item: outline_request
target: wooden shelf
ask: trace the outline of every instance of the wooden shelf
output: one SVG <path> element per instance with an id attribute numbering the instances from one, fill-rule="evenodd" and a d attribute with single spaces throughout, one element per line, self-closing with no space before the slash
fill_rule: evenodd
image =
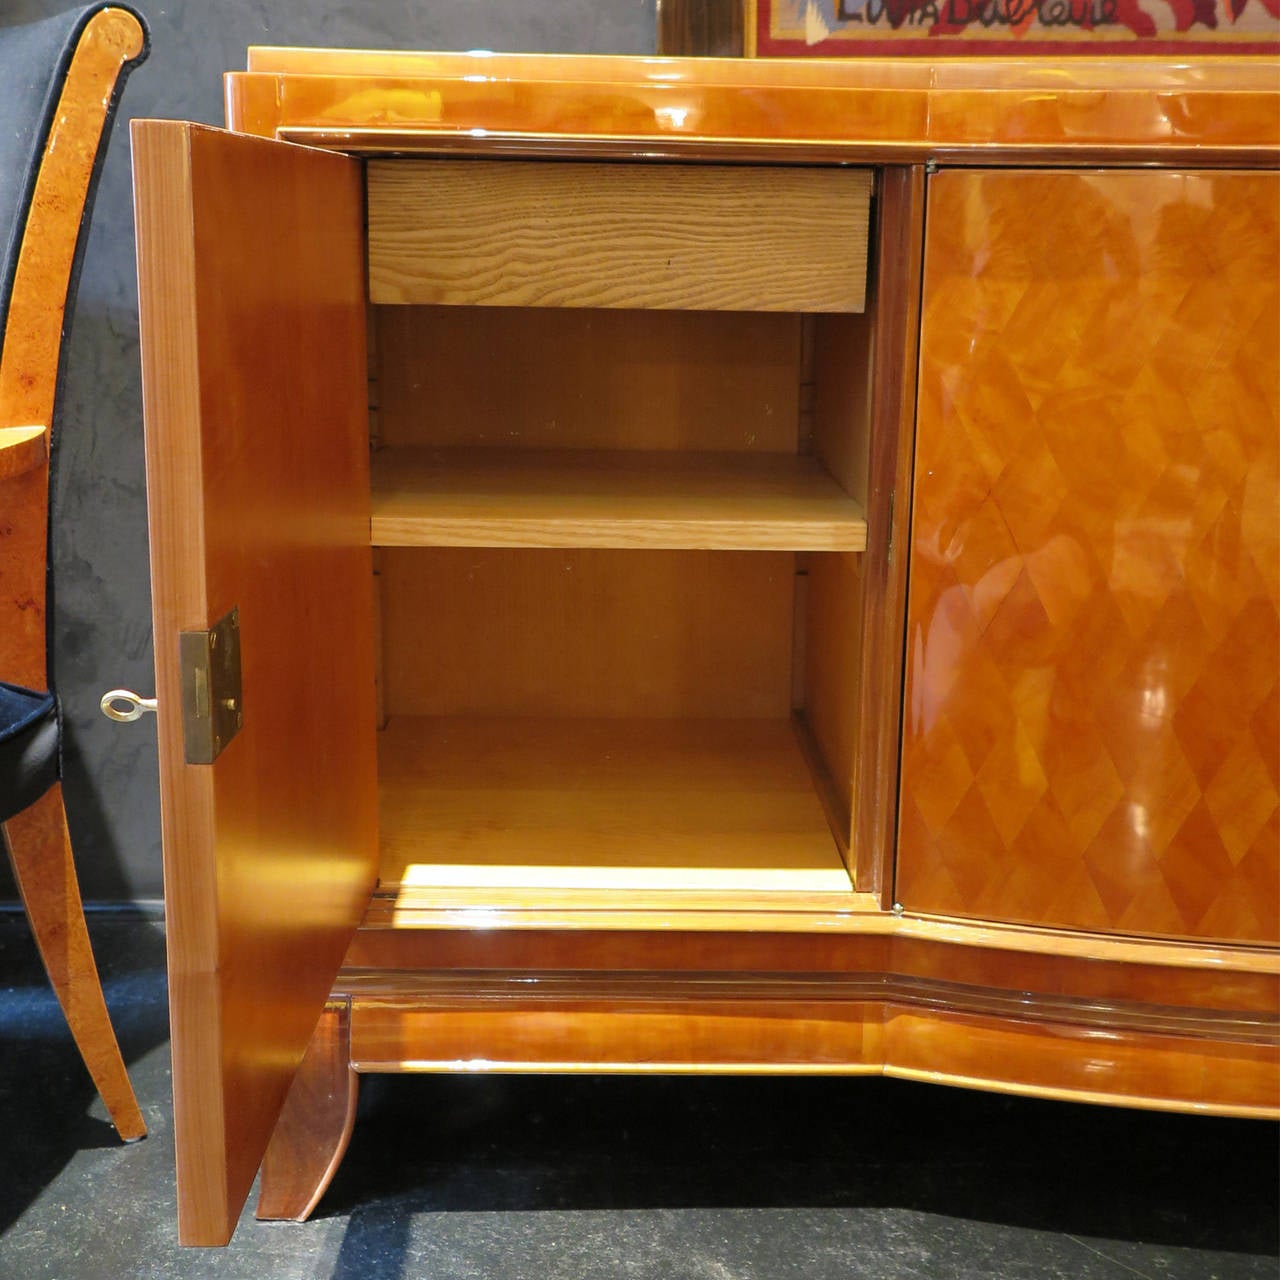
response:
<path id="1" fill-rule="evenodd" d="M 601 720 L 394 717 L 379 736 L 380 879 L 382 891 L 497 889 L 507 892 L 558 890 L 715 893 L 852 893 L 852 886 L 831 834 L 790 720 Z"/>
<path id="2" fill-rule="evenodd" d="M 416 546 L 861 551 L 867 543 L 863 510 L 812 457 L 779 454 L 606 451 L 399 448 L 382 450 L 374 457 L 371 534 L 374 546 Z"/>

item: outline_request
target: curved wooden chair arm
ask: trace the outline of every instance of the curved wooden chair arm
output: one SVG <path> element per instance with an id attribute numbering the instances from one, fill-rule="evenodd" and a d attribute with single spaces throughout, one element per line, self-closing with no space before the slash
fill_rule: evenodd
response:
<path id="1" fill-rule="evenodd" d="M 32 192 L 13 277 L 0 352 L 0 424 L 44 424 L 38 440 L 20 438 L 32 428 L 20 425 L 0 427 L 0 480 L 25 477 L 4 495 L 4 515 L 22 535 L 0 540 L 0 670 L 5 678 L 32 688 L 48 686 L 44 624 L 48 509 L 47 470 L 39 471 L 50 450 L 48 427 L 53 423 L 69 291 L 86 202 L 122 72 L 147 52 L 147 34 L 137 17 L 127 9 L 109 6 L 92 15 L 83 26 L 67 70 Z M 13 623 L 15 602 L 20 602 L 19 622 Z"/>
<path id="2" fill-rule="evenodd" d="M 101 146 L 126 69 L 146 56 L 147 36 L 140 19 L 127 9 L 111 6 L 50 19 L 71 55 L 52 66 L 53 80 L 40 93 L 58 95 L 52 110 L 36 125 L 32 146 L 42 146 L 28 197 L 15 205 L 21 237 L 11 275 L 0 350 L 0 448 L 0 673 L 6 681 L 37 691 L 49 688 L 46 634 L 46 562 L 49 516 L 49 457 L 69 304 L 74 298 L 77 247 L 84 232 Z M 55 783 L 0 824 L 0 857 L 7 853 L 42 960 L 82 1057 L 121 1138 L 130 1142 L 146 1132 L 104 1001 L 85 921 L 60 783 Z"/>
<path id="3" fill-rule="evenodd" d="M 0 481 L 35 469 L 43 464 L 48 457 L 47 442 L 47 428 L 41 425 L 0 427 Z"/>

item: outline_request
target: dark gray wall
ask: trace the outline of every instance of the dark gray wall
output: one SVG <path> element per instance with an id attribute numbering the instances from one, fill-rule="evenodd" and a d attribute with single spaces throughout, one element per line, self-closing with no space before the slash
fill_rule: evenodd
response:
<path id="1" fill-rule="evenodd" d="M 59 481 L 60 525 L 55 535 L 55 672 L 67 719 L 65 788 L 83 894 L 87 900 L 155 899 L 162 892 L 155 729 L 152 716 L 132 725 L 112 725 L 97 711 L 100 693 L 119 685 L 150 694 L 153 686 L 144 471 L 128 130 L 131 117 L 162 117 L 222 124 L 221 73 L 242 66 L 248 44 L 419 49 L 623 53 L 654 52 L 654 0 L 525 0 L 512 6 L 467 0 L 334 0 L 331 4 L 257 0 L 132 0 L 149 20 L 152 53 L 127 84 L 99 188 L 69 348 L 63 410 L 76 429 L 67 433 Z M 0 26 L 31 21 L 73 7 L 67 0 L 0 0 Z M 16 897 L 6 864 L 0 872 L 0 899 Z"/>

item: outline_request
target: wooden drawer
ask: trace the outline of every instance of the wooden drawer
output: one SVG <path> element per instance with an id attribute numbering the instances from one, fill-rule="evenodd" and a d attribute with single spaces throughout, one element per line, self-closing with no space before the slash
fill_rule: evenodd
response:
<path id="1" fill-rule="evenodd" d="M 368 163 L 369 288 L 374 303 L 828 312 L 858 312 L 864 308 L 871 172 L 841 168 L 759 167 L 508 161 L 390 160 Z"/>

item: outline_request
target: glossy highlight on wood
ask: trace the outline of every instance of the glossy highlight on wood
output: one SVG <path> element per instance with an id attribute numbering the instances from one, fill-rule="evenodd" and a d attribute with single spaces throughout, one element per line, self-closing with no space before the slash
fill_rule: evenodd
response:
<path id="1" fill-rule="evenodd" d="M 952 159 L 991 164 L 1169 162 L 1181 149 L 1194 150 L 1197 164 L 1276 163 L 1280 123 L 1274 101 L 1276 58 L 1187 57 L 1173 63 L 1136 57 L 1066 58 L 784 60 L 424 53 L 251 48 L 247 70 L 226 76 L 227 120 L 236 129 L 356 152 L 582 155 L 831 163 L 914 164 Z"/>
<path id="2" fill-rule="evenodd" d="M 364 909 L 376 872 L 371 562 L 369 543 L 362 189 L 359 165 L 347 158 L 173 122 L 135 121 L 133 128 L 140 276 L 140 312 L 151 538 L 180 1232 L 183 1242 L 215 1244 L 228 1240 L 347 942 Z M 235 606 L 240 612 L 244 726 L 212 766 L 184 763 L 178 632 L 204 630 Z"/>
<path id="3" fill-rule="evenodd" d="M 487 887 L 514 901 L 527 889 L 611 890 L 616 894 L 668 890 L 848 894 L 852 887 L 814 791 L 808 768 L 787 720 L 459 718 L 393 716 L 379 740 L 380 886 L 418 889 Z"/>
<path id="4" fill-rule="evenodd" d="M 316 1207 L 345 1154 L 354 1127 L 359 1079 L 350 1064 L 350 1002 L 332 1000 L 325 1008 L 297 1072 L 263 1160 L 256 1217 L 261 1220 L 305 1220 Z"/>
<path id="5" fill-rule="evenodd" d="M 7 680 L 34 688 L 47 688 L 45 618 L 48 493 L 48 434 L 53 423 L 68 287 L 84 210 L 109 103 L 124 65 L 142 54 L 146 38 L 135 17 L 122 9 L 106 9 L 94 15 L 84 28 L 68 71 L 34 187 L 9 298 L 0 363 L 0 572 L 0 668 Z M 41 427 L 42 451 L 28 433 L 31 427 Z"/>
<path id="6" fill-rule="evenodd" d="M 884 908 L 892 906 L 897 827 L 897 807 L 910 506 L 904 496 L 910 492 L 914 439 L 925 203 L 925 170 L 918 166 L 881 170 L 875 246 L 877 271 L 869 318 L 875 326 L 875 366 L 871 374 L 868 474 L 865 502 L 868 524 L 867 553 L 862 557 L 863 583 L 853 788 L 852 843 L 856 855 L 855 876 L 860 889 L 879 893 Z"/>
<path id="7" fill-rule="evenodd" d="M 1280 471 L 1280 176 L 1167 172 L 1143 174 L 937 174 L 930 182 L 911 554 L 898 897 L 914 911 L 1077 928 L 1275 943 L 1280 936 L 1280 731 L 1280 531 L 1275 513 Z"/>
<path id="8" fill-rule="evenodd" d="M 1239 689 L 1275 690 L 1275 663 L 1262 671 L 1274 546 L 1274 362 L 1254 324 L 1276 290 L 1276 176 L 1217 171 L 1280 159 L 1277 63 L 1228 59 L 806 63 L 251 50 L 249 71 L 227 78 L 228 120 L 285 166 L 291 139 L 378 158 L 374 173 L 411 187 L 413 173 L 501 172 L 504 195 L 485 215 L 475 265 L 500 248 L 503 207 L 566 215 L 575 167 L 625 172 L 639 206 L 662 215 L 661 179 L 675 167 L 842 177 L 835 166 L 875 167 L 874 228 L 837 217 L 814 233 L 813 260 L 866 249 L 866 312 L 670 310 L 636 283 L 621 309 L 535 306 L 564 301 L 562 260 L 520 282 L 521 295 L 370 306 L 371 363 L 341 377 L 367 404 L 375 476 L 360 532 L 373 569 L 375 600 L 339 590 L 338 649 L 363 627 L 381 654 L 343 677 L 379 694 L 382 875 L 330 991 L 351 1032 L 322 1023 L 298 1096 L 319 1076 L 348 1087 L 352 1071 L 469 1070 L 879 1073 L 1084 1101 L 1261 1117 L 1280 1115 L 1280 954 L 1248 912 L 1275 888 L 1270 864 L 1178 854 L 1163 866 L 1198 930 L 1174 927 L 1132 843 L 1095 860 L 1109 916 L 1072 915 L 1078 871 L 1033 805 L 1019 838 L 1020 796 L 1039 770 L 1076 832 L 1098 798 L 1099 742 L 1128 781 L 1169 762 L 1127 730 L 1189 716 L 1189 768 L 1253 744 L 1264 771 L 1273 695 L 1242 725 L 1224 677 L 1195 694 L 1208 650 L 1166 646 L 1169 665 L 1126 687 L 1114 655 L 1139 651 L 1157 579 L 1216 636 Z M 754 482 L 818 469 L 866 515 L 867 550 L 778 549 Z M 1019 852 L 961 824 L 942 864 L 917 828 L 944 810 L 958 757 L 928 757 L 939 704 L 980 766 L 970 788 Z M 305 1103 L 284 1124 L 270 1181 L 314 1204 L 347 1121 L 337 1108 Z M 743 512 L 730 550 L 688 549 L 690 480 L 711 454 Z M 631 474 L 657 455 L 673 482 L 623 544 Z M 1244 833 L 1262 789 L 1224 786 L 1214 802 L 1223 847 Z M 1012 588 L 982 563 L 1004 529 L 1049 532 L 1017 555 Z M 267 915 L 327 875 L 328 851 L 258 899 Z M 1153 832 L 1183 801 L 1156 778 L 1139 797 Z M 900 876 L 894 884 L 900 722 L 907 734 Z M 285 754 L 317 766 L 332 743 L 281 735 Z M 951 634 L 939 598 L 981 614 L 982 627 Z M 295 366 L 335 387 L 333 348 Z M 972 639 L 983 660 L 966 680 L 934 680 L 958 668 Z M 227 354 L 236 395 L 257 406 L 251 380 Z M 277 516 L 299 530 L 325 525 L 300 505 Z M 189 1024 L 183 1053 L 220 1054 Z M 1135 713 L 1124 693 L 1168 689 Z M 815 870 L 838 877 L 831 893 L 805 879 Z M 970 528 L 963 502 L 997 517 Z M 947 875 L 976 897 L 947 898 Z M 681 305 L 716 305 L 710 286 Z M 1242 263 L 1258 286 L 1237 297 Z M 289 785 L 269 803 L 300 808 Z"/>
<path id="9" fill-rule="evenodd" d="M 1091 1102 L 1109 1101 L 1262 1118 L 1274 1115 L 1278 1020 L 1212 1014 L 1129 1000 L 1082 1000 L 1074 995 L 1024 994 L 889 971 L 764 973 L 746 971 L 690 974 L 636 969 L 585 974 L 525 967 L 512 971 L 494 965 L 482 970 L 387 972 L 347 969 L 338 983 L 352 1007 L 351 1062 L 357 1071 L 507 1071 L 758 1074 L 879 1074 Z M 1206 1076 L 1223 1077 L 1212 1104 L 1203 1099 Z M 1102 1072 L 1115 1088 L 1106 1094 L 1095 1087 Z"/>
<path id="10" fill-rule="evenodd" d="M 41 466 L 48 457 L 47 429 L 44 425 L 0 427 L 0 480 L 9 479 Z"/>

